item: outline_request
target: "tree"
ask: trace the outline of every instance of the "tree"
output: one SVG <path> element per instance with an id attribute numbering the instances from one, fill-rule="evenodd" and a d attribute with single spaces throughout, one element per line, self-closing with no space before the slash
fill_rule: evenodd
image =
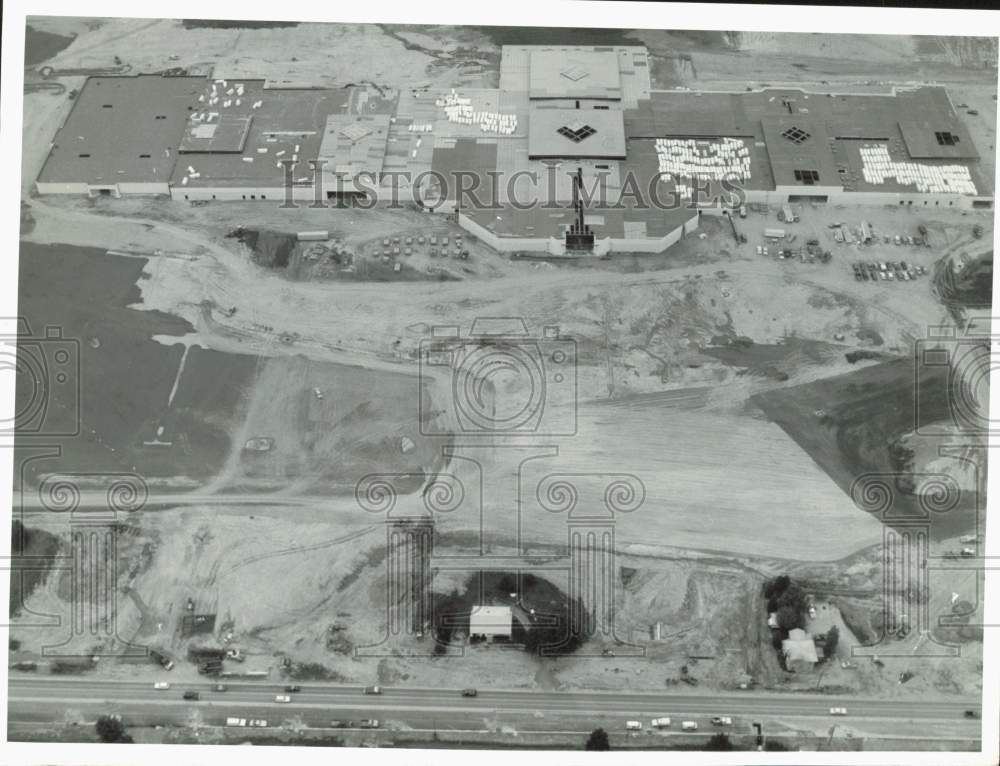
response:
<path id="1" fill-rule="evenodd" d="M 132 737 L 126 734 L 124 725 L 119 715 L 105 715 L 98 718 L 95 725 L 96 732 L 101 742 L 108 743 L 129 743 L 133 742 Z"/>
<path id="2" fill-rule="evenodd" d="M 706 744 L 705 749 L 711 751 L 732 751 L 734 748 L 728 736 L 723 733 L 717 733 L 710 738 Z"/>
<path id="3" fill-rule="evenodd" d="M 839 640 L 839 630 L 837 626 L 833 624 L 826 635 L 826 642 L 824 648 L 824 653 L 827 658 L 831 658 L 835 656 Z"/>
<path id="4" fill-rule="evenodd" d="M 802 617 L 802 613 L 796 608 L 790 605 L 781 606 L 777 611 L 776 617 L 779 627 L 785 630 L 789 630 L 802 627 L 803 622 Z"/>
<path id="5" fill-rule="evenodd" d="M 585 751 L 609 751 L 610 747 L 608 733 L 602 728 L 597 728 L 591 732 L 585 745 Z"/>

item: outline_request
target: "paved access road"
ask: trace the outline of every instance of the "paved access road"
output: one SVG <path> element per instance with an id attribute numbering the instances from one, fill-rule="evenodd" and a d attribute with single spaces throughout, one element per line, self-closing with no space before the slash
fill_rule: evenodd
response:
<path id="1" fill-rule="evenodd" d="M 482 730 L 488 726 L 510 726 L 523 731 L 589 731 L 596 725 L 623 729 L 625 720 L 641 720 L 647 729 L 651 718 L 670 715 L 677 729 L 681 720 L 697 720 L 701 731 L 712 728 L 709 719 L 716 715 L 733 716 L 734 730 L 745 731 L 753 720 L 817 717 L 846 724 L 878 719 L 950 724 L 954 735 L 978 738 L 981 722 L 964 718 L 964 710 L 980 711 L 980 700 L 938 701 L 883 700 L 815 695 L 740 692 L 709 694 L 636 693 L 587 691 L 559 692 L 525 690 L 481 690 L 476 697 L 462 697 L 459 689 L 383 688 L 381 695 L 364 695 L 362 687 L 302 682 L 302 691 L 290 694 L 291 703 L 278 703 L 274 697 L 285 694 L 283 685 L 270 682 L 226 681 L 227 691 L 213 692 L 215 682 L 173 683 L 168 690 L 155 690 L 151 682 L 21 676 L 11 676 L 9 716 L 10 722 L 63 722 L 67 710 L 78 711 L 88 722 L 105 713 L 120 713 L 127 725 L 186 724 L 197 710 L 204 725 L 222 725 L 228 716 L 265 719 L 272 727 L 294 717 L 312 727 L 329 727 L 333 720 L 357 722 L 367 718 L 418 729 Z M 847 717 L 830 717 L 830 707 L 847 707 Z M 184 691 L 199 691 L 200 701 L 182 700 Z"/>

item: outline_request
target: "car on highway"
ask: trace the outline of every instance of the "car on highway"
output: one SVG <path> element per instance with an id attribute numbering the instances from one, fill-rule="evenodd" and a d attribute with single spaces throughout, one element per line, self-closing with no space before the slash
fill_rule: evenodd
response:
<path id="1" fill-rule="evenodd" d="M 462 690 L 461 695 L 464 697 L 476 697 L 478 693 L 476 688 L 469 688 Z"/>
<path id="2" fill-rule="evenodd" d="M 185 691 L 182 696 L 184 700 L 198 701 L 200 698 L 199 692 L 195 691 Z"/>
<path id="3" fill-rule="evenodd" d="M 154 690 L 166 690 L 170 688 L 170 683 L 164 681 L 154 682 Z"/>
<path id="4" fill-rule="evenodd" d="M 212 688 L 216 692 L 226 692 L 228 688 L 226 684 L 218 683 Z"/>
<path id="5" fill-rule="evenodd" d="M 291 703 L 291 697 L 287 695 L 275 695 L 275 703 Z"/>
<path id="6" fill-rule="evenodd" d="M 830 707 L 830 715 L 842 716 L 847 715 L 847 711 L 846 707 Z"/>
<path id="7" fill-rule="evenodd" d="M 363 692 L 367 695 L 378 695 L 382 693 L 381 687 L 377 685 L 373 685 L 364 688 Z"/>
<path id="8" fill-rule="evenodd" d="M 248 725 L 252 727 L 256 727 L 260 728 L 267 727 L 268 723 L 265 719 L 250 719 Z"/>
<path id="9" fill-rule="evenodd" d="M 727 716 L 716 716 L 711 719 L 711 724 L 718 726 L 728 726 L 732 725 L 732 718 Z"/>
<path id="10" fill-rule="evenodd" d="M 301 686 L 296 684 L 294 685 L 286 685 L 283 690 L 287 693 L 296 693 L 301 691 Z"/>
<path id="11" fill-rule="evenodd" d="M 359 727 L 363 729 L 370 729 L 379 728 L 379 723 L 378 719 L 364 719 L 359 722 Z"/>

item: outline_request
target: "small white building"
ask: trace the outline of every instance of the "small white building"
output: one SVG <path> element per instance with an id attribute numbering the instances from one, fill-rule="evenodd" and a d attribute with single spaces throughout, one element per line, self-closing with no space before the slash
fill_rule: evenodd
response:
<path id="1" fill-rule="evenodd" d="M 470 615 L 470 637 L 482 637 L 491 641 L 498 636 L 509 640 L 512 633 L 512 614 L 510 606 L 495 606 L 475 605 Z"/>

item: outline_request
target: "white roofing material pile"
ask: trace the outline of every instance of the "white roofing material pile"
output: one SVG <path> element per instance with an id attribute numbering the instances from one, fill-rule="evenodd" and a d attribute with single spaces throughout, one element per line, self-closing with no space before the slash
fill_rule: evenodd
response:
<path id="1" fill-rule="evenodd" d="M 745 182 L 751 179 L 749 150 L 743 141 L 736 138 L 725 137 L 715 141 L 700 141 L 692 139 L 657 139 L 655 144 L 660 174 L 674 176 L 681 199 L 691 199 L 693 187 L 686 183 L 687 179 L 720 180 L 724 178 Z"/>
<path id="2" fill-rule="evenodd" d="M 867 183 L 880 185 L 891 179 L 902 185 L 915 185 L 919 193 L 967 194 L 974 196 L 977 192 L 968 167 L 961 165 L 928 165 L 910 162 L 897 162 L 892 159 L 885 144 L 866 144 L 861 146 L 860 151 L 864 179 Z"/>
<path id="3" fill-rule="evenodd" d="M 503 135 L 513 135 L 517 128 L 517 115 L 488 111 L 476 111 L 472 105 L 471 99 L 459 96 L 453 88 L 445 97 L 436 99 L 435 104 L 444 109 L 449 122 L 470 125 L 478 125 L 481 131 Z"/>

